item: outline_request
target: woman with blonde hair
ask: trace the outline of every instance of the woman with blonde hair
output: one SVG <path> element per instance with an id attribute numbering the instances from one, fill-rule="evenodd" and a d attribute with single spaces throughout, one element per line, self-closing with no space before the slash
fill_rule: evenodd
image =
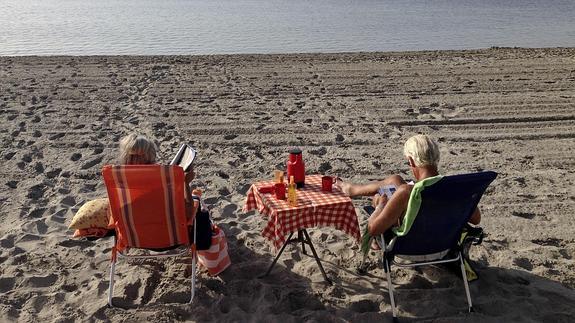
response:
<path id="1" fill-rule="evenodd" d="M 119 153 L 119 164 L 130 165 L 155 164 L 158 150 L 156 144 L 148 138 L 142 135 L 135 134 L 131 134 L 124 137 L 120 140 Z M 192 196 L 190 189 L 190 183 L 196 177 L 192 168 L 189 171 L 185 173 L 185 199 L 187 206 L 193 205 Z M 187 210 L 192 210 L 192 208 L 188 206 Z"/>
<path id="2" fill-rule="evenodd" d="M 383 180 L 364 184 L 356 184 L 337 181 L 335 186 L 339 186 L 343 192 L 350 196 L 373 196 L 372 204 L 376 208 L 369 219 L 368 226 L 368 230 L 371 236 L 382 234 L 392 227 L 400 223 L 407 209 L 408 203 L 414 182 L 406 182 L 400 175 L 393 175 Z M 404 157 L 413 174 L 416 182 L 427 178 L 439 175 L 438 166 L 440 158 L 439 145 L 434 139 L 427 135 L 419 134 L 409 138 L 404 145 Z M 379 194 L 379 190 L 383 187 L 392 187 L 395 191 L 389 200 L 386 195 Z M 481 217 L 480 213 L 477 208 L 468 222 L 476 225 L 480 223 Z"/>
<path id="3" fill-rule="evenodd" d="M 124 137 L 120 140 L 119 155 L 119 163 L 128 165 L 133 164 L 154 164 L 156 161 L 157 148 L 156 144 L 145 136 L 135 134 L 131 134 Z"/>

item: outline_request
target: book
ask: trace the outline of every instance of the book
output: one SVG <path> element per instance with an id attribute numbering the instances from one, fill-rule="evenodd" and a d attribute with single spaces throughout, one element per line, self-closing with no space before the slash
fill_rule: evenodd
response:
<path id="1" fill-rule="evenodd" d="M 194 148 L 189 145 L 185 143 L 181 145 L 181 146 L 176 154 L 170 163 L 170 165 L 178 165 L 183 168 L 184 172 L 189 171 L 193 163 L 196 156 L 197 152 Z"/>
<path id="2" fill-rule="evenodd" d="M 378 190 L 379 195 L 384 196 L 382 195 L 386 195 L 389 200 L 393 194 L 396 190 L 396 187 L 393 185 L 386 185 L 381 187 Z"/>

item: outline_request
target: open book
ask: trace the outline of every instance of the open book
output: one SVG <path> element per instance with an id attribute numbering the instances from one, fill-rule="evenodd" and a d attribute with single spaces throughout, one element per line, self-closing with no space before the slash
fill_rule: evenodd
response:
<path id="1" fill-rule="evenodd" d="M 183 168 L 184 172 L 189 171 L 197 154 L 196 150 L 189 145 L 184 143 L 181 146 L 173 159 L 170 163 L 170 165 L 178 165 Z"/>

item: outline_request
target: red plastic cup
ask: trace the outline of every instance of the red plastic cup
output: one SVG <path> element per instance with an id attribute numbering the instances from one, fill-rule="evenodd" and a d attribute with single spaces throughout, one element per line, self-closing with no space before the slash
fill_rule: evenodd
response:
<path id="1" fill-rule="evenodd" d="M 330 192 L 332 191 L 333 177 L 329 176 L 323 176 L 322 179 L 322 191 Z"/>
<path id="2" fill-rule="evenodd" d="M 285 184 L 283 183 L 277 183 L 275 184 L 274 185 L 274 189 L 276 198 L 282 200 L 286 199 L 286 191 Z"/>

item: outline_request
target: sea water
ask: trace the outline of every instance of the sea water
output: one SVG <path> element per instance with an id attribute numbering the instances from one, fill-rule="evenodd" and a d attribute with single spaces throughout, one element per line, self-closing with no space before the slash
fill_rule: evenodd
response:
<path id="1" fill-rule="evenodd" d="M 0 0 L 0 55 L 77 55 L 128 54 L 146 55 L 163 54 L 207 54 L 386 51 L 457 49 L 485 48 L 494 46 L 509 47 L 575 47 L 575 0 L 96 0 Z"/>

